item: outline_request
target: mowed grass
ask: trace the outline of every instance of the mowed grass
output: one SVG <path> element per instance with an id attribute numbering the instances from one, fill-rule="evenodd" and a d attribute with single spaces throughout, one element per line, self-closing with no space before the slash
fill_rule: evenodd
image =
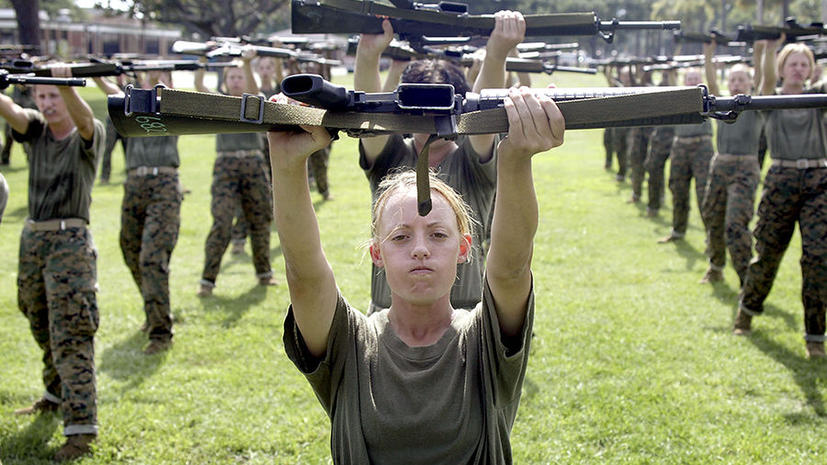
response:
<path id="1" fill-rule="evenodd" d="M 696 463 L 780 464 L 822 463 L 826 454 L 824 397 L 827 392 L 827 363 L 805 359 L 800 293 L 800 241 L 796 235 L 783 262 L 768 302 L 766 315 L 756 320 L 753 336 L 741 338 L 730 335 L 738 292 L 736 275 L 728 266 L 725 283 L 714 286 L 697 284 L 705 270 L 704 235 L 695 202 L 686 241 L 659 246 L 655 240 L 669 232 L 671 214 L 669 193 L 660 218 L 646 218 L 644 207 L 625 204 L 631 190 L 603 169 L 602 131 L 570 131 L 562 148 L 535 157 L 534 172 L 541 212 L 533 266 L 537 298 L 535 334 L 520 410 L 511 436 L 515 464 Z M 78 464 L 264 464 L 329 463 L 329 422 L 308 385 L 285 356 L 281 339 L 283 320 L 289 300 L 286 285 L 265 289 L 256 286 L 249 250 L 242 256 L 225 255 L 214 298 L 199 299 L 195 296 L 204 258 L 203 246 L 211 222 L 209 193 L 214 156 L 214 136 L 181 136 L 181 182 L 192 191 L 183 202 L 180 237 L 172 259 L 170 282 L 176 333 L 174 349 L 160 356 L 143 356 L 142 300 L 123 261 L 118 244 L 123 156 L 116 148 L 111 184 L 94 186 L 91 225 L 98 250 L 100 326 L 96 339 L 100 434 L 95 453 Z M 27 166 L 18 145 L 10 167 L 2 169 L 13 191 L 0 232 L 0 459 L 5 465 L 46 463 L 64 439 L 58 417 L 14 417 L 11 412 L 36 400 L 42 392 L 40 353 L 16 304 L 17 241 L 26 213 Z M 329 175 L 334 201 L 324 202 L 313 192 L 325 248 L 343 294 L 360 309 L 369 301 L 369 260 L 361 246 L 368 235 L 370 193 L 358 164 L 356 140 L 344 137 L 334 145 Z M 603 85 L 602 79 L 561 75 L 554 77 L 559 86 Z M 285 270 L 275 232 L 271 244 L 273 268 L 280 278 Z M 81 91 L 101 117 L 105 102 L 98 90 Z M 546 85 L 548 78 L 538 78 L 535 86 Z"/>

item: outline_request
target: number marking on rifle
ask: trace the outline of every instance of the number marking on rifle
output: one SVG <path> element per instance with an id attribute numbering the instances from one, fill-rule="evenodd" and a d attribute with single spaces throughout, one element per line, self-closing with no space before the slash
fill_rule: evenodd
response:
<path id="1" fill-rule="evenodd" d="M 139 124 L 141 128 L 145 130 L 147 134 L 151 134 L 153 132 L 167 132 L 168 130 L 164 124 L 161 118 L 149 116 L 140 116 L 135 118 Z"/>

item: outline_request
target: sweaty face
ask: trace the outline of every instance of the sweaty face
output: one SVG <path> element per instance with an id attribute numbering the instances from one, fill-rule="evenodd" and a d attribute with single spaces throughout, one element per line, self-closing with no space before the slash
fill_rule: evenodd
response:
<path id="1" fill-rule="evenodd" d="M 246 88 L 246 78 L 243 70 L 239 68 L 230 68 L 225 71 L 224 80 L 228 94 L 235 96 L 241 96 L 244 92 Z"/>
<path id="2" fill-rule="evenodd" d="M 56 124 L 61 122 L 65 119 L 69 117 L 67 109 L 63 100 L 56 86 L 48 85 L 37 85 L 35 88 L 35 101 L 38 109 L 43 115 L 49 124 Z"/>
<path id="3" fill-rule="evenodd" d="M 744 71 L 735 71 L 729 73 L 727 82 L 730 95 L 743 94 L 749 93 L 751 89 L 751 80 L 748 74 Z"/>
<path id="4" fill-rule="evenodd" d="M 789 54 L 783 65 L 782 69 L 781 78 L 785 84 L 789 84 L 802 85 L 809 78 L 811 71 L 810 63 L 808 57 L 803 53 L 795 52 Z"/>
<path id="5" fill-rule="evenodd" d="M 468 248 L 460 245 L 465 240 L 458 230 L 456 215 L 444 197 L 432 191 L 433 208 L 427 216 L 423 217 L 418 214 L 416 192 L 414 188 L 395 193 L 388 201 L 379 218 L 377 243 L 372 247 L 378 247 L 378 254 L 372 251 L 372 258 L 377 266 L 384 267 L 393 296 L 416 305 L 427 305 L 449 294 L 456 277 L 457 263 L 465 260 L 463 253 Z"/>

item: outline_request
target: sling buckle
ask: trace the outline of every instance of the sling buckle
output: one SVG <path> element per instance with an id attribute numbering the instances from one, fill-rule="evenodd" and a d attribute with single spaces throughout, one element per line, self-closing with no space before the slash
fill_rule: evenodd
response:
<path id="1" fill-rule="evenodd" d="M 240 115 L 240 121 L 250 123 L 256 124 L 260 124 L 263 122 L 264 110 L 264 98 L 258 95 L 246 93 L 245 92 L 242 96 Z M 259 114 L 257 119 L 251 119 L 246 117 L 247 101 L 251 98 L 259 100 Z"/>

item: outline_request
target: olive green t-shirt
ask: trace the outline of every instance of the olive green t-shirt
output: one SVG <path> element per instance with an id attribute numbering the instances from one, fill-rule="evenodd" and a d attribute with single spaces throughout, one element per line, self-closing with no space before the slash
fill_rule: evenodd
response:
<path id="1" fill-rule="evenodd" d="M 37 221 L 66 218 L 81 218 L 89 222 L 89 209 L 91 202 L 91 194 L 96 172 L 97 161 L 103 152 L 105 140 L 105 132 L 103 124 L 98 120 L 94 119 L 94 132 L 92 141 L 84 141 L 75 128 L 68 136 L 61 140 L 56 140 L 41 113 L 35 110 L 24 109 L 30 123 L 25 134 L 13 132 L 15 140 L 25 143 L 30 148 L 27 152 L 29 164 L 28 207 L 30 219 Z"/>
<path id="2" fill-rule="evenodd" d="M 232 133 L 228 134 L 216 134 L 216 152 L 249 150 L 264 150 L 264 142 L 260 133 Z"/>
<path id="3" fill-rule="evenodd" d="M 717 149 L 718 153 L 738 155 L 757 155 L 761 133 L 764 123 L 764 115 L 758 111 L 743 111 L 734 122 L 730 123 L 724 122 L 719 120 L 717 127 Z"/>
<path id="4" fill-rule="evenodd" d="M 330 331 L 326 353 L 322 359 L 314 358 L 306 348 L 290 308 L 285 322 L 283 339 L 288 357 L 306 377 L 331 421 L 331 454 L 335 464 L 423 464 L 427 465 L 486 464 L 511 464 L 510 434 L 517 412 L 528 359 L 534 312 L 533 286 L 528 301 L 526 318 L 520 335 L 505 342 L 502 337 L 491 291 L 486 284 L 481 303 L 471 311 L 455 311 L 451 325 L 435 344 L 423 347 L 410 347 L 398 338 L 388 322 L 388 310 L 377 312 L 368 317 L 352 309 L 340 294 Z"/>
<path id="5" fill-rule="evenodd" d="M 126 168 L 131 169 L 143 166 L 151 166 L 156 167 L 165 166 L 177 168 L 180 164 L 178 150 L 177 146 L 178 136 L 160 136 L 156 137 L 138 137 L 130 138 L 127 145 L 126 156 Z"/>
<path id="6" fill-rule="evenodd" d="M 470 206 L 473 219 L 477 225 L 472 240 L 472 254 L 471 261 L 458 265 L 457 278 L 451 293 L 451 302 L 454 308 L 473 308 L 479 300 L 482 293 L 482 277 L 484 266 L 484 258 L 482 254 L 482 245 L 484 229 L 483 225 L 490 217 L 490 211 L 493 207 L 493 198 L 496 188 L 496 153 L 487 161 L 481 162 L 478 154 L 473 150 L 467 138 L 463 138 L 455 152 L 447 156 L 435 169 L 437 176 L 462 195 L 463 200 Z M 388 174 L 403 169 L 414 169 L 418 155 L 412 140 L 396 134 L 391 136 L 383 150 L 372 164 L 368 163 L 361 144 L 359 161 L 369 181 L 374 203 L 378 196 L 377 190 L 380 183 Z M 391 305 L 391 294 L 383 269 L 373 266 L 371 277 L 371 296 L 373 304 L 378 307 L 387 308 Z"/>
<path id="7" fill-rule="evenodd" d="M 767 111 L 767 127 L 766 132 L 768 145 L 772 159 L 790 160 L 803 159 L 817 159 L 827 157 L 827 137 L 822 119 L 825 110 L 816 108 L 788 109 Z M 820 93 L 825 89 L 821 83 L 807 90 L 804 93 Z M 777 91 L 775 95 L 780 95 Z"/>
<path id="8" fill-rule="evenodd" d="M 694 137 L 706 135 L 712 135 L 713 131 L 711 122 L 707 118 L 703 123 L 695 124 L 684 124 L 675 126 L 675 136 L 680 137 Z"/>

